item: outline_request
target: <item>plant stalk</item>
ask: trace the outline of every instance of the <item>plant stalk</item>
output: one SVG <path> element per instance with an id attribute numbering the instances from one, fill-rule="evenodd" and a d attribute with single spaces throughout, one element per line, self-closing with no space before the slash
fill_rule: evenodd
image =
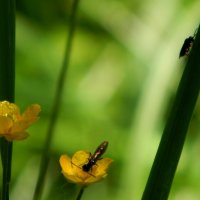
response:
<path id="1" fill-rule="evenodd" d="M 184 144 L 190 120 L 198 98 L 200 86 L 200 58 L 199 54 L 200 50 L 200 27 L 195 39 L 193 46 L 188 58 L 188 61 L 185 68 L 179 85 L 174 103 L 163 133 L 159 147 L 151 170 L 143 195 L 142 200 L 167 200 L 173 180 L 176 170 L 181 154 Z"/>
<path id="2" fill-rule="evenodd" d="M 14 102 L 15 78 L 15 0 L 1 0 L 0 3 L 0 60 L 0 101 L 6 100 L 10 102 Z M 0 141 L 1 159 L 3 171 L 3 178 L 2 185 L 1 200 L 9 200 L 9 188 L 11 176 L 11 172 L 12 150 L 12 143 L 1 137 Z"/>
<path id="3" fill-rule="evenodd" d="M 76 200 L 80 200 L 83 194 L 85 187 L 83 185 L 80 189 L 80 190 L 76 198 Z"/>
<path id="4" fill-rule="evenodd" d="M 69 25 L 69 31 L 66 43 L 66 45 L 64 57 L 62 65 L 58 79 L 56 91 L 52 109 L 51 116 L 48 128 L 42 156 L 41 161 L 39 174 L 34 194 L 33 200 L 39 200 L 41 197 L 44 185 L 46 173 L 47 172 L 48 164 L 50 159 L 49 157 L 51 145 L 55 128 L 55 127 L 58 117 L 62 96 L 67 71 L 69 64 L 71 53 L 72 43 L 74 35 L 76 22 L 76 16 L 79 0 L 74 0 L 72 5 L 71 16 L 70 14 Z"/>

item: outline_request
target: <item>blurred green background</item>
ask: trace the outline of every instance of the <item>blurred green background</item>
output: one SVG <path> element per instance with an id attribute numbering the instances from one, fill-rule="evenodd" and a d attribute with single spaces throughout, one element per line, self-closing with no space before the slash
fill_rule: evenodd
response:
<path id="1" fill-rule="evenodd" d="M 155 0 L 151 1 L 127 0 L 103 0 L 99 1 L 91 0 L 81 0 L 78 12 L 76 33 L 73 44 L 72 55 L 65 85 L 61 108 L 52 146 L 52 156 L 42 200 L 49 200 L 74 199 L 77 189 L 76 185 L 67 182 L 61 174 L 60 167 L 58 161 L 61 154 L 71 155 L 78 150 L 85 150 L 93 152 L 100 143 L 105 140 L 109 140 L 109 146 L 104 156 L 114 159 L 107 178 L 103 182 L 95 184 L 87 188 L 83 196 L 82 200 L 136 200 L 141 198 L 145 185 L 174 96 L 187 58 L 178 58 L 180 49 L 186 37 L 193 35 L 200 22 L 200 1 L 196 0 Z M 30 104 L 39 103 L 42 108 L 40 120 L 29 130 L 31 137 L 24 141 L 14 143 L 11 200 L 28 200 L 32 198 L 39 168 L 40 158 L 48 125 L 59 72 L 64 55 L 64 51 L 68 29 L 69 16 L 72 0 L 28 0 L 17 0 L 16 36 L 16 101 L 23 110 Z M 169 200 L 200 200 L 200 103 L 197 103 L 181 158 L 170 195 Z"/>

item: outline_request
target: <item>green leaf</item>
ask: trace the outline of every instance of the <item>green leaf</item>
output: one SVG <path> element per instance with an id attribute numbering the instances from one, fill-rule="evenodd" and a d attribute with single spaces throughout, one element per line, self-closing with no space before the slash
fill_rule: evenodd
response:
<path id="1" fill-rule="evenodd" d="M 199 29 L 190 54 L 180 82 L 175 100 L 165 128 L 163 134 L 152 168 L 149 177 L 146 187 L 144 191 L 142 199 L 145 200 L 153 199 L 155 200 L 160 199 L 164 200 L 168 198 L 169 193 L 181 154 L 192 114 L 196 104 L 199 93 L 200 83 L 200 59 L 199 55 L 200 49 L 200 27 Z"/>

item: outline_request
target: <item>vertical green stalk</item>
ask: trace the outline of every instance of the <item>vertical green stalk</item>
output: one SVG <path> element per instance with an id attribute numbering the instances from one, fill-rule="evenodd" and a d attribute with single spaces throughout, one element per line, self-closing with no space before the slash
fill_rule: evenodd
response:
<path id="1" fill-rule="evenodd" d="M 76 200 L 81 200 L 81 198 L 83 194 L 85 187 L 83 185 L 80 189 L 80 190 L 76 198 Z"/>
<path id="2" fill-rule="evenodd" d="M 162 136 L 160 144 L 153 164 L 146 187 L 143 194 L 142 200 L 166 200 L 168 197 L 175 173 L 181 154 L 189 124 L 199 93 L 200 85 L 200 58 L 199 54 L 200 50 L 200 28 L 199 28 L 194 44 L 180 82 L 174 104 Z"/>
<path id="3" fill-rule="evenodd" d="M 10 102 L 14 102 L 15 72 L 15 0 L 1 0 L 0 3 L 0 100 L 6 100 Z M 0 140 L 1 157 L 3 172 L 3 181 L 1 199 L 4 200 L 9 200 L 9 186 L 11 174 L 12 147 L 12 142 L 9 142 L 2 137 Z"/>
<path id="4" fill-rule="evenodd" d="M 39 174 L 35 190 L 33 199 L 35 200 L 39 200 L 41 198 L 42 192 L 44 185 L 45 178 L 48 166 L 50 149 L 52 141 L 54 131 L 58 116 L 64 85 L 67 69 L 68 69 L 71 52 L 73 38 L 75 30 L 76 20 L 76 14 L 79 1 L 80 0 L 73 0 L 72 8 L 70 17 L 69 22 L 69 31 L 66 43 L 66 45 L 64 57 L 61 69 L 59 76 L 56 90 L 55 97 L 52 109 L 51 116 L 44 146 L 43 154 L 42 155 Z"/>

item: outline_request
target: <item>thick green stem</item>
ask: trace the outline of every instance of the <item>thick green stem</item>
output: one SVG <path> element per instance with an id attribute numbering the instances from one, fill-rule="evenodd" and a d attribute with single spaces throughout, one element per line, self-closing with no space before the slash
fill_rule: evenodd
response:
<path id="1" fill-rule="evenodd" d="M 200 58 L 199 54 L 200 50 L 200 28 L 199 28 L 192 50 L 189 56 L 187 64 L 183 73 L 183 75 L 179 85 L 175 101 L 165 128 L 163 134 L 149 177 L 145 190 L 143 194 L 142 200 L 163 200 L 167 199 L 169 194 L 175 173 L 181 154 L 189 124 L 199 93 L 200 85 Z"/>
<path id="2" fill-rule="evenodd" d="M 85 187 L 83 187 L 85 186 L 81 187 L 79 192 L 76 198 L 76 200 L 80 200 L 83 194 Z"/>
<path id="3" fill-rule="evenodd" d="M 72 5 L 72 9 L 70 17 L 69 31 L 66 46 L 63 63 L 62 62 L 62 66 L 58 80 L 57 87 L 55 95 L 54 104 L 53 102 L 52 112 L 46 137 L 43 153 L 41 160 L 39 175 L 36 186 L 33 199 L 36 200 L 40 199 L 41 197 L 44 184 L 44 182 L 47 170 L 49 161 L 49 154 L 53 136 L 54 131 L 58 116 L 64 85 L 67 69 L 68 69 L 71 52 L 72 43 L 75 30 L 76 14 L 77 9 L 79 1 L 80 0 L 74 0 Z"/>
<path id="4" fill-rule="evenodd" d="M 1 0 L 0 3 L 0 100 L 6 100 L 10 102 L 14 102 L 14 96 L 15 74 L 15 0 Z M 12 142 L 9 142 L 3 138 L 0 139 L 1 156 L 3 172 L 3 181 L 1 199 L 4 200 L 9 200 L 9 186 L 11 174 L 12 147 Z"/>

